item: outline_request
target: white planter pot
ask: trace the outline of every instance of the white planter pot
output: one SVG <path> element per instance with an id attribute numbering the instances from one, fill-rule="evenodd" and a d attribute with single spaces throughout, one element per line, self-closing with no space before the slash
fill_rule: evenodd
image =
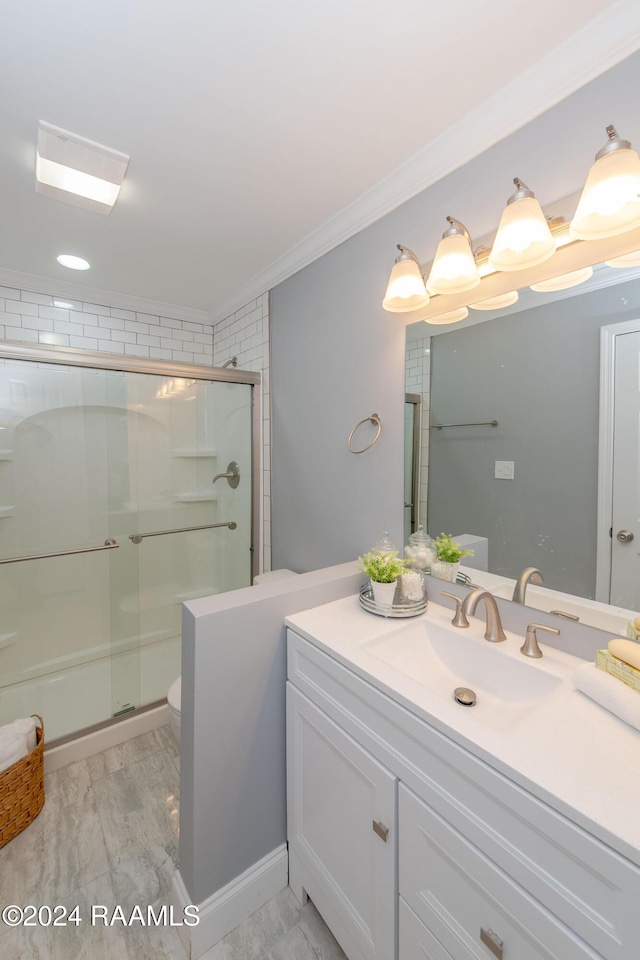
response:
<path id="1" fill-rule="evenodd" d="M 431 564 L 430 573 L 434 577 L 451 582 L 455 582 L 460 566 L 460 561 L 453 563 L 436 559 Z"/>
<path id="2" fill-rule="evenodd" d="M 397 585 L 397 581 L 389 583 L 382 583 L 370 580 L 373 596 L 376 603 L 389 606 L 392 605 Z"/>

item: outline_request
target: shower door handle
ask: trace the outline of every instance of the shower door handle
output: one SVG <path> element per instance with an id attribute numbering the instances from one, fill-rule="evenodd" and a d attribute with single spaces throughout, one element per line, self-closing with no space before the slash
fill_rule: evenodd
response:
<path id="1" fill-rule="evenodd" d="M 103 545 L 55 552 L 42 554 L 0 559 L 0 564 L 4 564 L 64 556 L 109 550 L 119 548 L 119 544 L 112 538 L 108 538 Z"/>
<path id="2" fill-rule="evenodd" d="M 230 521 L 182 528 L 143 533 L 137 533 L 128 537 L 135 544 L 139 544 L 144 538 L 196 531 L 223 527 L 227 527 L 231 530 L 235 530 L 238 524 L 234 521 Z"/>

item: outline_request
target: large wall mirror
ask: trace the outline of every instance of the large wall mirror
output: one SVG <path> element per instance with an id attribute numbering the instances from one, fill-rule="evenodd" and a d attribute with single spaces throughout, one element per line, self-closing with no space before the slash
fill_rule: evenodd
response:
<path id="1" fill-rule="evenodd" d="M 420 478 L 413 495 L 417 497 L 416 519 L 433 537 L 442 532 L 480 536 L 488 540 L 488 571 L 515 580 L 525 567 L 538 567 L 548 589 L 637 611 L 640 607 L 640 487 L 639 483 L 640 365 L 640 269 L 616 269 L 603 265 L 595 268 L 590 284 L 553 294 L 537 294 L 527 288 L 512 307 L 483 315 L 470 309 L 468 318 L 454 325 L 436 326 L 419 321 L 407 328 L 407 393 L 421 395 Z M 535 591 L 529 591 L 526 604 L 536 606 Z M 591 622 L 586 611 L 579 619 Z"/>

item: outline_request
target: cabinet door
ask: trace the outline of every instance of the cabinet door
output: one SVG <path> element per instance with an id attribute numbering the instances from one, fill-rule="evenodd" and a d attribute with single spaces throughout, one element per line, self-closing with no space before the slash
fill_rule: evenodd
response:
<path id="1" fill-rule="evenodd" d="M 287 683 L 288 824 L 291 887 L 300 895 L 303 889 L 316 904 L 325 921 L 351 960 L 392 960 L 396 955 L 396 778 L 294 687 Z"/>

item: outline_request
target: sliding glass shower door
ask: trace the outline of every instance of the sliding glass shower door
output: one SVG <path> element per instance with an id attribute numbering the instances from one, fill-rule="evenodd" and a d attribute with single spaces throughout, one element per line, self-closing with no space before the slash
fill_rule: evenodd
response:
<path id="1" fill-rule="evenodd" d="M 49 739 L 62 736 L 161 698 L 180 671 L 181 602 L 251 583 L 252 509 L 251 384 L 7 360 L 0 362 L 0 724 L 35 711 L 44 716 Z"/>
<path id="2" fill-rule="evenodd" d="M 251 584 L 252 506 L 251 473 L 251 388 L 248 384 L 209 382 L 196 379 L 126 374 L 127 411 L 126 458 L 118 479 L 112 478 L 111 534 L 121 546 L 118 556 L 111 557 L 112 581 L 111 603 L 117 653 L 112 660 L 113 714 L 159 699 L 180 671 L 181 611 L 183 601 Z"/>

